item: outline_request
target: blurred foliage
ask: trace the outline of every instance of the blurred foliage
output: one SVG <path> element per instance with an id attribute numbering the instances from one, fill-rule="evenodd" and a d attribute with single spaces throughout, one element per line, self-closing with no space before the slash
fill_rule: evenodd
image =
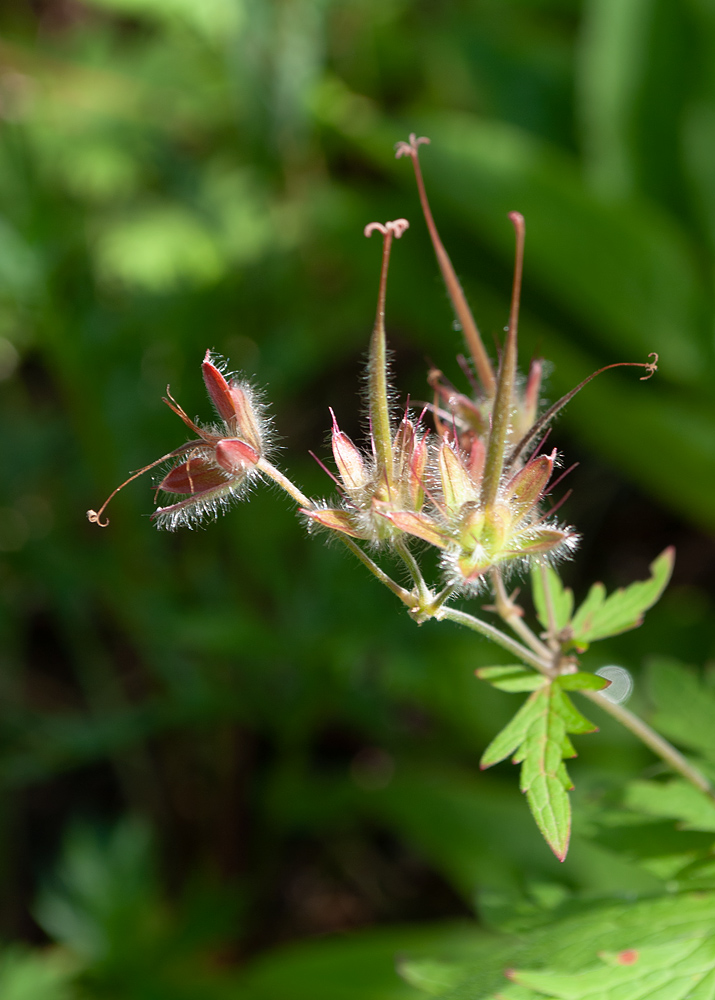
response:
<path id="1" fill-rule="evenodd" d="M 128 472 L 183 442 L 182 429 L 159 401 L 167 383 L 189 413 L 208 414 L 198 364 L 209 346 L 268 387 L 287 467 L 311 494 L 327 492 L 307 449 L 322 453 L 329 404 L 350 434 L 360 434 L 357 393 L 377 284 L 376 249 L 361 238 L 365 222 L 405 215 L 413 226 L 394 254 L 387 325 L 400 391 L 422 400 L 427 357 L 461 385 L 459 342 L 419 212 L 409 167 L 392 159 L 392 145 L 413 130 L 432 137 L 422 161 L 439 226 L 488 341 L 507 318 L 513 236 L 504 213 L 519 208 L 528 219 L 522 359 L 538 352 L 554 363 L 547 392 L 552 400 L 601 365 L 660 352 L 660 374 L 644 385 L 628 369 L 603 376 L 572 402 L 554 437 L 585 464 L 573 476 L 567 517 L 585 531 L 583 558 L 565 574 L 580 600 L 596 575 L 613 587 L 645 576 L 648 563 L 672 540 L 680 550 L 674 586 L 643 628 L 584 655 L 585 666 L 620 663 L 636 674 L 635 710 L 663 712 L 669 666 L 654 667 L 650 691 L 637 680 L 648 656 L 701 664 L 713 657 L 712 575 L 715 475 L 713 284 L 715 253 L 715 12 L 704 0 L 445 0 L 440 4 L 402 0 L 10 0 L 0 11 L 0 405 L 6 448 L 0 492 L 0 936 L 43 946 L 0 956 L 2 998 L 145 997 L 366 998 L 418 996 L 394 971 L 395 951 L 429 951 L 448 931 L 438 922 L 582 893 L 657 892 L 683 868 L 676 855 L 704 862 L 713 839 L 705 830 L 675 833 L 678 810 L 644 817 L 624 783 L 652 759 L 606 719 L 599 736 L 579 740 L 577 824 L 570 856 L 560 867 L 533 829 L 506 765 L 482 776 L 476 761 L 510 711 L 509 697 L 476 682 L 474 668 L 498 662 L 494 649 L 448 625 L 415 628 L 346 555 L 307 539 L 283 500 L 267 490 L 208 530 L 160 535 L 149 526 L 150 489 L 137 483 L 118 498 L 106 533 L 83 518 Z M 705 755 L 689 700 L 667 734 Z M 284 941 L 374 925 L 353 940 L 295 945 L 251 959 Z M 631 828 L 615 817 L 625 796 L 632 806 Z"/>

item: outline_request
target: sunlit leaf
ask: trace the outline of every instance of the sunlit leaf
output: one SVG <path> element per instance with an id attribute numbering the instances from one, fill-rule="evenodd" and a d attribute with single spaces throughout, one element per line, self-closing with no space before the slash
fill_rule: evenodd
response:
<path id="1" fill-rule="evenodd" d="M 184 281 L 200 285 L 216 281 L 225 271 L 226 263 L 218 246 L 216 236 L 199 216 L 178 205 L 147 206 L 129 216 L 105 222 L 98 233 L 96 250 L 98 274 L 109 284 L 125 285 L 153 292 L 165 292 L 173 290 Z"/>
<path id="2" fill-rule="evenodd" d="M 498 666 L 478 668 L 475 672 L 478 678 L 486 681 L 496 688 L 504 691 L 516 693 L 536 690 L 547 683 L 547 678 L 535 671 L 526 669 L 519 665 L 511 666 Z"/>
<path id="3" fill-rule="evenodd" d="M 611 682 L 605 677 L 594 674 L 582 672 L 578 672 L 573 674 L 567 674 L 561 675 L 558 679 L 558 684 L 562 690 L 569 690 L 573 691 L 586 690 L 602 690 L 608 687 Z"/>
<path id="4" fill-rule="evenodd" d="M 90 0 L 90 4 L 126 16 L 145 17 L 150 20 L 174 24 L 183 24 L 212 39 L 219 40 L 232 33 L 241 23 L 241 7 L 230 0 L 204 0 L 200 3 L 194 3 L 189 0 Z"/>
<path id="5" fill-rule="evenodd" d="M 69 956 L 58 953 L 24 952 L 14 948 L 5 951 L 0 957 L 0 996 L 5 1000 L 74 1000 L 79 995 L 72 986 L 78 972 Z"/>
<path id="6" fill-rule="evenodd" d="M 694 893 L 643 900 L 614 901 L 566 906 L 563 917 L 552 913 L 543 925 L 515 938 L 494 939 L 489 954 L 481 941 L 461 960 L 442 963 L 430 973 L 417 959 L 410 981 L 428 994 L 462 1000 L 587 1000 L 711 1000 L 715 986 L 715 898 L 712 893 Z M 412 972 L 410 961 L 401 966 L 408 974 Z"/>
<path id="7" fill-rule="evenodd" d="M 540 831 L 558 858 L 563 861 L 567 853 L 571 824 L 570 804 L 567 793 L 573 786 L 563 764 L 563 758 L 574 756 L 574 750 L 566 734 L 593 732 L 596 728 L 577 711 L 557 682 L 545 684 L 531 695 L 514 717 L 485 750 L 480 766 L 485 769 L 513 754 L 513 763 L 522 763 L 520 783 Z"/>
<path id="8" fill-rule="evenodd" d="M 607 597 L 605 589 L 601 583 L 594 584 L 583 603 L 576 612 L 571 622 L 573 642 L 576 647 L 586 646 L 594 641 L 615 635 L 641 625 L 644 614 L 661 596 L 671 576 L 674 560 L 674 550 L 668 547 L 651 565 L 651 576 L 648 580 L 634 583 L 626 588 L 620 588 Z"/>
<path id="9" fill-rule="evenodd" d="M 539 622 L 547 630 L 551 628 L 550 611 L 553 615 L 553 625 L 557 631 L 563 629 L 570 619 L 573 608 L 573 592 L 568 588 L 564 588 L 559 576 L 554 568 L 547 564 L 536 564 L 532 569 L 531 576 L 533 597 Z"/>
<path id="10" fill-rule="evenodd" d="M 657 997 L 667 1000 L 709 1000 L 715 992 L 715 936 L 711 932 L 706 936 L 689 937 L 656 947 L 627 948 L 616 954 L 603 955 L 601 963 L 574 973 L 562 973 L 550 971 L 510 971 L 509 977 L 513 982 L 534 989 L 538 995 L 555 1000 L 644 1000 Z M 507 991 L 505 998 L 511 997 Z"/>
<path id="11" fill-rule="evenodd" d="M 695 670 L 671 659 L 658 658 L 649 662 L 647 676 L 649 694 L 656 707 L 652 722 L 655 727 L 674 740 L 698 751 L 710 760 L 715 762 L 715 690 L 701 679 Z"/>
<path id="12" fill-rule="evenodd" d="M 644 781 L 635 781 L 630 783 L 627 789 L 625 799 L 626 804 L 633 809 L 648 815 L 671 818 L 681 821 L 684 828 L 694 830 L 715 831 L 715 803 L 706 795 L 682 779 L 673 779 L 666 782 Z"/>

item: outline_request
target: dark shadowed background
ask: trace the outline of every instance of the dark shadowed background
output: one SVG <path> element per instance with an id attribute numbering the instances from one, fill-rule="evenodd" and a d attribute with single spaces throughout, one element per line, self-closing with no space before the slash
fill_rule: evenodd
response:
<path id="1" fill-rule="evenodd" d="M 360 387 L 377 286 L 380 246 L 361 235 L 366 222 L 407 216 L 412 227 L 394 250 L 386 318 L 400 398 L 425 399 L 430 361 L 466 388 L 456 357 L 462 348 L 420 213 L 409 162 L 393 160 L 393 145 L 412 131 L 432 138 L 421 159 L 437 222 L 490 348 L 507 320 L 513 246 L 507 211 L 521 210 L 528 225 L 520 352 L 551 362 L 544 397 L 550 403 L 599 366 L 660 354 L 660 372 L 646 383 L 633 368 L 605 373 L 573 401 L 551 435 L 576 469 L 563 516 L 585 534 L 581 554 L 563 573 L 580 597 L 594 578 L 614 587 L 646 575 L 651 560 L 672 541 L 679 551 L 674 584 L 644 627 L 587 655 L 587 667 L 620 663 L 636 676 L 635 708 L 650 711 L 640 669 L 655 654 L 702 666 L 713 656 L 715 437 L 713 277 L 715 273 L 715 6 L 703 0 L 8 0 L 0 8 L 0 407 L 4 448 L 0 481 L 0 921 L 0 983 L 13 998 L 384 1000 L 414 996 L 391 972 L 394 951 L 439 937 L 441 921 L 481 916 L 500 895 L 651 889 L 662 882 L 594 833 L 593 814 L 652 758 L 605 719 L 599 736 L 578 740 L 576 827 L 569 859 L 559 866 L 533 827 L 510 764 L 480 775 L 478 757 L 516 702 L 474 680 L 474 667 L 504 660 L 491 646 L 450 625 L 413 626 L 395 600 L 341 550 L 309 537 L 285 498 L 267 487 L 204 530 L 158 533 L 151 525 L 151 480 L 136 481 L 115 502 L 104 532 L 84 519 L 126 474 L 184 442 L 184 428 L 161 402 L 167 383 L 190 415 L 211 416 L 199 372 L 209 347 L 265 387 L 282 447 L 279 460 L 311 496 L 331 495 L 331 483 L 307 452 L 328 460 L 329 405 L 355 438 L 364 432 Z M 368 928 L 332 952 L 314 952 L 316 935 Z"/>

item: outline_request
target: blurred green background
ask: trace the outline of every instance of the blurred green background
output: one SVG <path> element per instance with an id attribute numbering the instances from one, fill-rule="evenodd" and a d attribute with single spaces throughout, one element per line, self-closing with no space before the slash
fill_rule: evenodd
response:
<path id="1" fill-rule="evenodd" d="M 490 348 L 507 320 L 513 238 L 505 213 L 518 208 L 527 221 L 521 364 L 537 353 L 552 362 L 544 396 L 551 402 L 600 365 L 661 355 L 658 376 L 641 384 L 637 369 L 614 370 L 590 385 L 560 418 L 552 438 L 579 466 L 563 516 L 585 533 L 582 554 L 563 574 L 580 596 L 595 577 L 612 586 L 638 578 L 667 543 L 679 548 L 675 584 L 645 627 L 588 654 L 587 667 L 619 663 L 636 674 L 635 707 L 650 711 L 641 667 L 656 654 L 700 665 L 713 656 L 715 437 L 713 290 L 715 255 L 715 4 L 700 0 L 6 0 L 0 11 L 0 404 L 5 452 L 0 499 L 0 984 L 10 1000 L 54 1000 L 61 997 L 321 999 L 411 997 L 393 971 L 393 954 L 440 940 L 442 921 L 486 919 L 494 899 L 658 888 L 662 878 L 594 834 L 592 814 L 652 758 L 604 719 L 600 736 L 578 740 L 576 830 L 567 863 L 556 863 L 533 826 L 509 764 L 480 775 L 480 752 L 518 703 L 474 680 L 473 669 L 504 657 L 472 635 L 433 622 L 418 629 L 345 552 L 309 538 L 283 497 L 264 487 L 215 526 L 170 535 L 153 530 L 151 484 L 140 480 L 115 500 L 106 532 L 84 519 L 128 473 L 184 442 L 184 429 L 160 401 L 168 383 L 188 413 L 211 417 L 198 366 L 208 347 L 265 386 L 283 446 L 281 462 L 310 495 L 330 495 L 330 483 L 306 452 L 327 456 L 328 405 L 355 438 L 362 434 L 361 377 L 377 287 L 379 247 L 361 236 L 366 222 L 407 216 L 413 227 L 395 248 L 388 299 L 388 329 L 400 398 L 424 399 L 430 360 L 464 387 L 455 356 L 462 348 L 421 217 L 409 164 L 393 159 L 393 145 L 412 131 L 432 137 L 421 159 L 438 224 Z M 316 935 L 362 929 L 329 949 Z"/>

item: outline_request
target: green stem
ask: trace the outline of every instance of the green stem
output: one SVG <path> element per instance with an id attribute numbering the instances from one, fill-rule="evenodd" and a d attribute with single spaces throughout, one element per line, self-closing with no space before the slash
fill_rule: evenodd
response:
<path id="1" fill-rule="evenodd" d="M 550 651 L 541 643 L 519 616 L 506 616 L 505 621 L 528 645 L 523 645 L 490 624 L 455 608 L 442 606 L 442 602 L 450 596 L 452 588 L 445 588 L 433 603 L 430 609 L 438 620 L 451 620 L 481 634 L 546 676 L 553 676 Z M 623 706 L 609 700 L 599 691 L 580 692 L 635 735 L 670 767 L 715 803 L 715 789 L 708 779 L 675 748 L 646 723 Z M 408 608 L 415 608 L 415 596 L 395 582 L 349 537 L 339 535 L 341 541 L 383 585 L 387 586 Z M 257 468 L 272 479 L 301 506 L 310 508 L 314 505 L 287 477 L 264 459 L 257 461 Z M 423 600 L 422 588 L 427 589 L 418 566 L 405 546 L 399 553 L 410 569 Z M 506 598 L 507 603 L 513 604 L 505 593 L 500 577 L 495 582 L 498 605 L 500 596 Z M 536 644 L 544 650 L 546 655 L 539 655 Z"/>
<path id="2" fill-rule="evenodd" d="M 515 228 L 517 245 L 509 325 L 498 375 L 495 396 L 491 418 L 491 427 L 487 449 L 481 491 L 481 504 L 486 508 L 496 500 L 505 461 L 505 451 L 512 416 L 517 360 L 518 317 L 523 263 L 524 231 L 524 219 L 519 213 L 511 212 L 510 218 Z"/>
<path id="3" fill-rule="evenodd" d="M 378 469 L 385 476 L 389 490 L 393 481 L 392 441 L 387 379 L 387 358 L 385 324 L 385 306 L 387 278 L 393 232 L 388 228 L 384 234 L 382 263 L 375 323 L 370 344 L 368 370 L 368 392 L 371 429 Z"/>
<path id="4" fill-rule="evenodd" d="M 534 633 L 528 625 L 524 622 L 522 610 L 509 596 L 506 590 L 499 570 L 495 567 L 491 575 L 495 592 L 497 612 L 505 623 L 543 660 L 548 664 L 553 664 L 553 655 L 549 649 Z M 553 671 L 553 666 L 549 668 Z"/>
<path id="5" fill-rule="evenodd" d="M 348 536 L 335 532 L 340 541 L 356 556 L 377 579 L 386 586 L 405 604 L 409 607 L 415 606 L 414 596 L 394 581 Z M 279 470 L 265 459 L 261 458 L 256 464 L 256 468 L 270 478 L 287 493 L 300 506 L 309 510 L 315 507 L 314 503 L 290 480 Z"/>
<path id="6" fill-rule="evenodd" d="M 695 767 L 673 746 L 646 723 L 623 706 L 611 701 L 599 691 L 580 691 L 587 697 L 624 726 L 636 736 L 669 766 L 687 780 L 692 785 L 715 802 L 715 789 L 708 779 Z"/>
<path id="7" fill-rule="evenodd" d="M 443 590 L 438 593 L 430 604 L 429 609 L 432 614 L 433 615 L 442 608 L 443 604 L 455 593 L 455 586 L 449 583 Z"/>
<path id="8" fill-rule="evenodd" d="M 410 551 L 405 541 L 401 539 L 395 542 L 396 551 L 407 567 L 414 582 L 418 594 L 420 606 L 424 606 L 430 602 L 432 595 L 425 581 L 418 563 Z"/>
<path id="9" fill-rule="evenodd" d="M 529 649 L 488 623 L 452 607 L 442 607 L 436 616 L 440 620 L 446 619 L 453 621 L 481 634 L 507 650 L 525 663 L 547 676 L 551 676 L 550 667 L 538 656 Z"/>
<path id="10" fill-rule="evenodd" d="M 281 488 L 290 495 L 293 500 L 301 506 L 308 509 L 314 508 L 314 503 L 290 480 L 279 470 L 265 459 L 261 457 L 256 463 L 256 468 L 270 478 Z"/>
<path id="11" fill-rule="evenodd" d="M 414 607 L 416 602 L 413 594 L 403 588 L 389 577 L 352 539 L 347 536 L 340 534 L 338 536 L 343 543 L 366 567 L 377 579 L 391 590 L 406 606 L 410 608 Z"/>
<path id="12" fill-rule="evenodd" d="M 420 200 L 425 220 L 441 272 L 451 301 L 476 368 L 477 374 L 488 397 L 493 397 L 495 389 L 495 379 L 491 363 L 484 347 L 478 328 L 468 304 L 455 270 L 440 238 L 431 211 L 424 184 L 419 161 L 418 142 L 411 144 L 406 144 L 404 152 L 411 156 Z"/>

